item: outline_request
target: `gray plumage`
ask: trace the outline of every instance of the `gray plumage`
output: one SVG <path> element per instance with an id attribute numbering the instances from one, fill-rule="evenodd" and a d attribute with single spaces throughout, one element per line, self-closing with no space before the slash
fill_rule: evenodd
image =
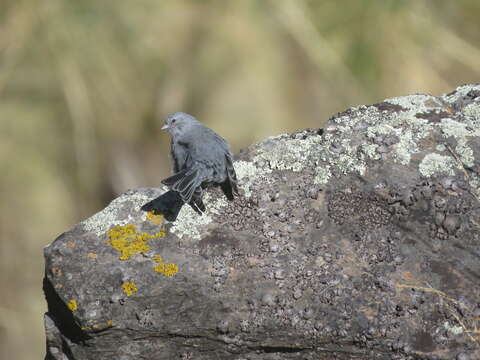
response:
<path id="1" fill-rule="evenodd" d="M 232 156 L 228 143 L 220 136 L 190 115 L 182 112 L 176 112 L 167 117 L 163 129 L 169 132 L 171 136 L 171 155 L 173 162 L 174 175 L 161 182 L 166 185 L 172 190 L 178 192 L 184 203 L 188 203 L 199 213 L 206 211 L 202 199 L 202 190 L 210 186 L 220 186 L 228 200 L 234 200 L 234 194 L 238 195 L 237 180 L 233 165 Z"/>

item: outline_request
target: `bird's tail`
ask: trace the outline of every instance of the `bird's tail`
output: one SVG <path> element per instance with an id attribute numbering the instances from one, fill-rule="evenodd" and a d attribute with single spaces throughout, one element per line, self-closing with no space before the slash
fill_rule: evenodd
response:
<path id="1" fill-rule="evenodd" d="M 163 215 L 165 219 L 172 222 L 176 220 L 181 209 L 184 204 L 184 202 L 178 192 L 170 190 L 156 198 L 145 204 L 141 208 L 141 210 L 146 211 L 151 211 L 157 215 Z M 206 210 L 201 197 L 201 191 L 200 194 L 195 193 L 192 197 L 192 199 L 189 204 L 200 216 Z"/>
<path id="2" fill-rule="evenodd" d="M 152 211 L 158 215 L 163 215 L 166 220 L 171 221 L 175 221 L 184 203 L 180 196 L 177 192 L 173 191 L 169 191 L 156 198 L 142 206 L 142 211 Z"/>

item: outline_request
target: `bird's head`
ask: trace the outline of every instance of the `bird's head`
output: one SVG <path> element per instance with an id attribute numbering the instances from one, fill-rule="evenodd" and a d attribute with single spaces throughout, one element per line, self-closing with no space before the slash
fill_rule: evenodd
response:
<path id="1" fill-rule="evenodd" d="M 174 137 L 182 134 L 186 131 L 191 127 L 199 122 L 192 116 L 188 114 L 181 112 L 176 112 L 166 117 L 165 124 L 161 129 L 167 131 Z"/>

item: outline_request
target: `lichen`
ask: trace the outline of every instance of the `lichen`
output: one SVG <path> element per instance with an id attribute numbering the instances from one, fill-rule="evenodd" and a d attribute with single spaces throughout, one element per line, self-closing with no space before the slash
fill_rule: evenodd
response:
<path id="1" fill-rule="evenodd" d="M 380 156 L 377 151 L 378 147 L 378 145 L 374 144 L 366 144 L 362 146 L 362 150 L 364 154 L 368 157 L 372 159 L 380 159 Z"/>
<path id="2" fill-rule="evenodd" d="M 427 108 L 431 107 L 426 105 L 432 102 L 437 103 L 434 97 L 430 95 L 422 94 L 413 94 L 415 95 L 410 95 L 393 98 L 387 99 L 384 101 L 394 105 L 398 105 L 406 109 L 412 109 L 418 112 L 423 110 L 424 112 Z"/>
<path id="3" fill-rule="evenodd" d="M 149 211 L 146 215 L 146 219 L 155 225 L 159 225 L 163 223 L 164 219 L 162 215 L 155 215 L 153 211 Z"/>
<path id="4" fill-rule="evenodd" d="M 109 320 L 104 323 L 96 324 L 91 325 L 93 326 L 82 327 L 81 330 L 84 331 L 95 331 L 104 330 L 113 327 L 113 321 L 111 320 Z"/>
<path id="5" fill-rule="evenodd" d="M 99 237 L 114 225 L 126 225 L 134 222 L 137 214 L 143 213 L 140 209 L 143 205 L 151 199 L 145 193 L 137 191 L 129 191 L 112 201 L 106 208 L 80 223 L 80 224 L 86 231 L 95 233 Z M 162 192 L 158 191 L 158 195 Z"/>
<path id="6" fill-rule="evenodd" d="M 462 111 L 466 119 L 466 123 L 474 129 L 476 129 L 477 133 L 476 132 L 477 136 L 480 129 L 480 103 L 472 103 L 468 105 L 467 105 Z"/>
<path id="7" fill-rule="evenodd" d="M 129 225 L 117 226 L 109 230 L 107 233 L 110 245 L 115 249 L 121 253 L 120 260 L 128 260 L 132 255 L 140 253 L 146 253 L 150 251 L 150 248 L 148 244 L 148 240 L 165 236 L 163 229 L 157 233 L 152 235 L 144 232 L 138 233 L 134 224 L 127 224 Z"/>
<path id="8" fill-rule="evenodd" d="M 449 156 L 445 156 L 435 153 L 429 153 L 424 157 L 419 166 L 419 170 L 421 174 L 425 177 L 429 177 L 440 174 L 454 175 L 454 171 L 456 164 L 453 158 Z"/>
<path id="9" fill-rule="evenodd" d="M 464 85 L 457 87 L 455 91 L 452 93 L 441 96 L 443 100 L 449 103 L 453 103 L 457 101 L 462 98 L 466 97 L 469 92 L 473 90 L 479 90 L 480 88 L 478 85 Z"/>
<path id="10" fill-rule="evenodd" d="M 195 239 L 201 239 L 201 227 L 206 225 L 212 222 L 215 215 L 220 213 L 222 208 L 227 207 L 227 202 L 224 196 L 219 196 L 215 199 L 208 193 L 206 193 L 203 199 L 204 203 L 208 204 L 206 211 L 201 217 L 189 206 L 183 206 L 179 214 L 177 219 L 173 224 L 173 226 L 168 230 L 181 238 L 185 236 Z"/>
<path id="11" fill-rule="evenodd" d="M 447 150 L 446 146 L 442 144 L 439 144 L 435 147 L 436 151 L 441 152 L 443 152 Z"/>
<path id="12" fill-rule="evenodd" d="M 72 312 L 77 310 L 78 309 L 77 302 L 76 300 L 70 300 L 67 305 L 67 306 Z"/>
<path id="13" fill-rule="evenodd" d="M 261 177 L 265 180 L 265 175 L 271 172 L 271 169 L 265 168 L 258 166 L 252 161 L 251 162 L 245 161 L 236 161 L 234 164 L 236 175 L 237 173 L 238 183 L 239 187 L 243 190 L 243 194 L 246 198 L 250 198 L 252 194 L 252 188 L 254 183 Z"/>
<path id="14" fill-rule="evenodd" d="M 458 335 L 463 333 L 464 332 L 464 328 L 462 326 L 458 325 L 459 326 L 450 325 L 448 321 L 446 321 L 443 323 L 443 327 L 448 331 L 455 335 Z"/>
<path id="15" fill-rule="evenodd" d="M 416 154 L 419 150 L 417 143 L 419 141 L 413 137 L 412 131 L 406 130 L 399 138 L 399 142 L 394 145 L 395 155 L 394 159 L 398 161 L 401 165 L 407 165 L 410 163 L 411 157 L 415 152 Z"/>
<path id="16" fill-rule="evenodd" d="M 179 270 L 178 266 L 174 263 L 165 263 L 160 255 L 156 254 L 158 255 L 154 255 L 153 260 L 158 264 L 152 269 L 156 272 L 163 274 L 165 276 L 171 276 L 178 272 Z"/>
<path id="17" fill-rule="evenodd" d="M 326 166 L 319 167 L 317 168 L 316 175 L 314 179 L 314 183 L 322 185 L 327 183 L 329 179 L 332 175 L 330 169 L 330 165 L 324 165 Z"/>
<path id="18" fill-rule="evenodd" d="M 127 282 L 123 284 L 122 283 L 123 292 L 128 296 L 130 296 L 138 292 L 138 289 L 135 283 L 133 282 Z"/>
<path id="19" fill-rule="evenodd" d="M 265 161 L 270 169 L 300 171 L 306 167 L 305 160 L 311 154 L 313 149 L 318 147 L 322 141 L 322 137 L 318 135 L 310 136 L 304 139 L 278 139 L 276 144 L 272 147 L 267 146 L 254 157 L 254 162 L 258 162 Z"/>
<path id="20" fill-rule="evenodd" d="M 441 127 L 442 132 L 446 138 L 451 137 L 455 138 L 457 142 L 455 149 L 456 154 L 459 156 L 462 163 L 468 167 L 473 166 L 474 162 L 473 150 L 468 146 L 468 137 L 473 136 L 480 136 L 480 132 L 479 129 L 475 129 L 467 126 L 466 124 L 455 121 L 451 119 L 442 119 L 440 127 Z"/>

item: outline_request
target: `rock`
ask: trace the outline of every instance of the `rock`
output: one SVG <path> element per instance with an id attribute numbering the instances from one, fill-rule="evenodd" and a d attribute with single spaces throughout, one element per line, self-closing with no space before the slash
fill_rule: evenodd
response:
<path id="1" fill-rule="evenodd" d="M 470 332 L 478 327 L 480 223 L 480 85 L 462 86 L 445 96 L 415 95 L 386 100 L 378 105 L 356 107 L 331 117 L 324 129 L 303 131 L 269 138 L 241 153 L 235 164 L 243 196 L 229 204 L 217 189 L 210 190 L 204 200 L 209 210 L 201 217 L 185 206 L 176 222 L 170 223 L 139 210 L 142 205 L 163 192 L 159 189 L 135 189 L 114 200 L 106 209 L 75 226 L 46 247 L 44 290 L 49 309 L 45 316 L 47 359 L 354 359 L 479 359 L 478 334 Z"/>

